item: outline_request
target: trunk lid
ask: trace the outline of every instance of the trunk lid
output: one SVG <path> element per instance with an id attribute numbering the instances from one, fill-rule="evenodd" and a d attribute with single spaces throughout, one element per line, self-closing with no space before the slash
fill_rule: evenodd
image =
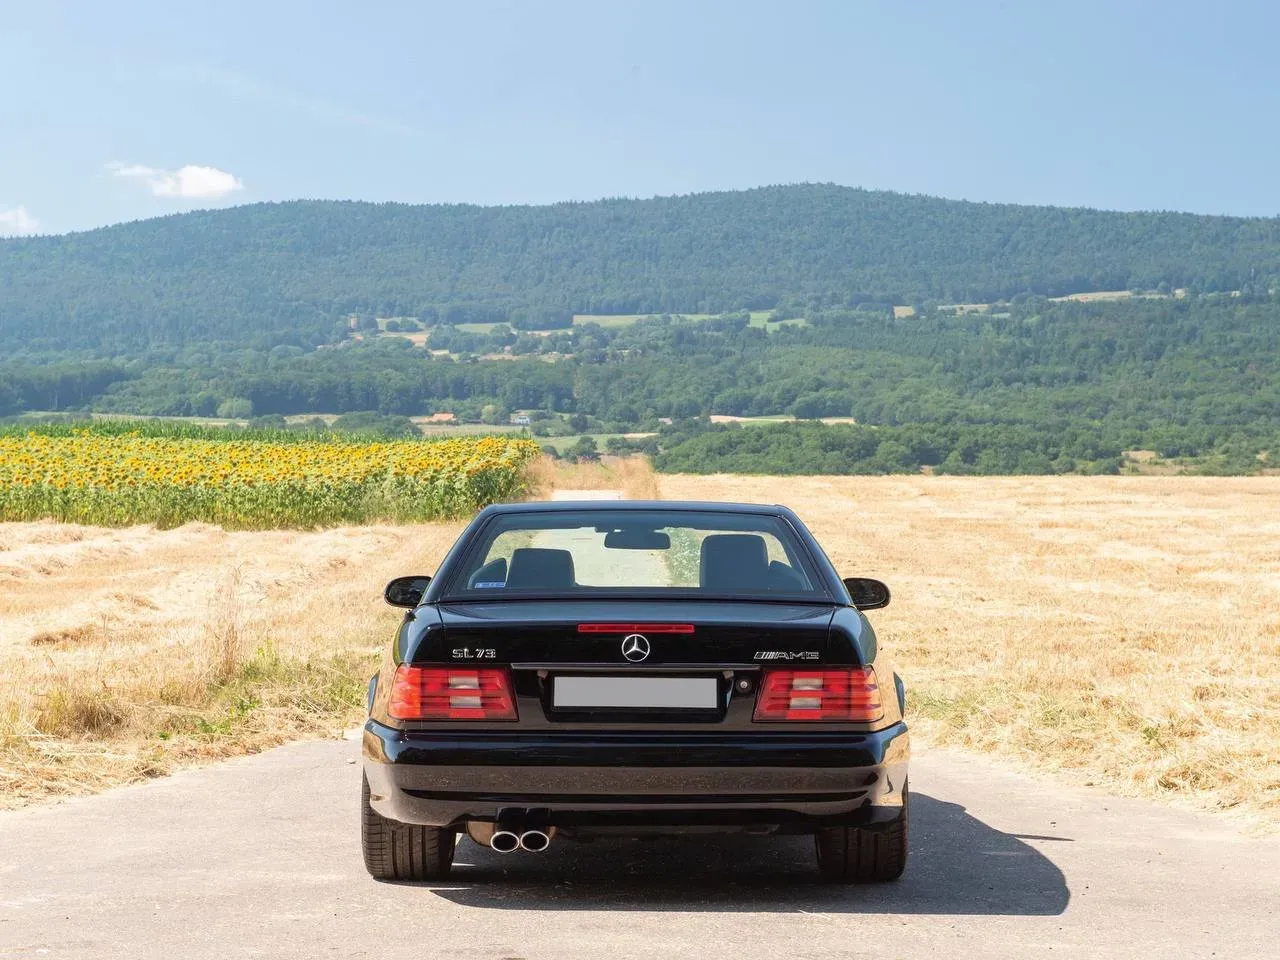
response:
<path id="1" fill-rule="evenodd" d="M 437 608 L 443 629 L 427 630 L 407 658 L 416 663 L 445 663 L 468 667 L 509 666 L 517 698 L 520 729 L 569 731 L 628 725 L 642 729 L 667 728 L 739 730 L 751 728 L 751 714 L 762 666 L 814 666 L 830 659 L 847 662 L 848 653 L 829 649 L 829 628 L 835 608 L 830 604 L 717 601 L 570 601 L 556 600 L 440 604 Z"/>
<path id="2" fill-rule="evenodd" d="M 481 660 L 518 666 L 549 665 L 605 666 L 624 669 L 699 666 L 729 666 L 793 661 L 823 661 L 827 652 L 829 627 L 835 607 L 829 604 L 722 601 L 505 601 L 501 602 L 441 604 L 438 608 L 444 629 L 442 637 L 415 653 L 414 660 L 445 662 Z M 631 641 L 629 655 L 624 655 L 623 644 L 629 636 L 640 636 L 641 641 Z M 645 656 L 637 656 L 637 646 L 649 648 Z"/>

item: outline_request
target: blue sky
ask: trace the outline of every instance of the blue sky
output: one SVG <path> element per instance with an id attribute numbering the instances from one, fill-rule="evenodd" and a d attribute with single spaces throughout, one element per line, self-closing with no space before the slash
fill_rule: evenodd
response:
<path id="1" fill-rule="evenodd" d="M 432 202 L 521 203 L 681 193 L 803 181 L 825 181 L 966 199 L 1261 215 L 1280 215 L 1280 3 L 1242 2 L 1047 2 L 766 2 L 705 0 L 623 2 L 390 2 L 0 0 L 0 233 L 61 232 L 201 207 L 305 197 Z"/>

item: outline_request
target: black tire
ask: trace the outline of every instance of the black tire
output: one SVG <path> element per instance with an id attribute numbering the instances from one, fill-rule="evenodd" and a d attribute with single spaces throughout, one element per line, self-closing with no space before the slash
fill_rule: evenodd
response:
<path id="1" fill-rule="evenodd" d="M 815 838 L 819 873 L 822 881 L 829 883 L 872 883 L 893 881 L 901 876 L 906 866 L 908 850 L 908 796 L 904 787 L 904 801 L 901 817 L 889 824 L 876 829 L 864 829 L 853 827 L 824 828 L 818 831 Z"/>
<path id="2" fill-rule="evenodd" d="M 450 872 L 457 835 L 452 831 L 421 825 L 400 823 L 383 817 L 371 807 L 368 781 L 362 781 L 361 830 L 364 863 L 370 875 L 379 880 L 394 881 L 423 881 L 443 879 Z"/>

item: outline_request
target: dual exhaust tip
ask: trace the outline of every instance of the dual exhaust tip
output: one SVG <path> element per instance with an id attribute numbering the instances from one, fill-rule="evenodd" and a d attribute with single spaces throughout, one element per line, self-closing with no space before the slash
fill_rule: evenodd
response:
<path id="1" fill-rule="evenodd" d="M 550 846 L 551 838 L 549 834 L 541 830 L 527 830 L 518 834 L 510 830 L 501 829 L 495 831 L 490 838 L 489 846 L 497 853 L 512 853 L 519 849 L 529 852 L 543 852 Z"/>

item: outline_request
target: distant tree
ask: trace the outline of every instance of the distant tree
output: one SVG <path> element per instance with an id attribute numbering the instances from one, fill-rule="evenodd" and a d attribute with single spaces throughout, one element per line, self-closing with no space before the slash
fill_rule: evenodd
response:
<path id="1" fill-rule="evenodd" d="M 373 433 L 389 436 L 421 436 L 420 431 L 408 417 L 383 414 L 375 411 L 360 411 L 345 414 L 335 419 L 330 426 L 331 430 L 343 432 L 358 432 Z"/>
<path id="2" fill-rule="evenodd" d="M 511 311 L 509 318 L 510 326 L 517 330 L 546 330 L 572 327 L 573 312 L 567 308 L 547 307 L 520 307 Z"/>
<path id="3" fill-rule="evenodd" d="M 792 405 L 789 411 L 799 419 L 815 419 L 825 417 L 833 417 L 848 416 L 851 408 L 850 399 L 847 394 L 829 390 L 816 393 L 806 394 L 798 398 Z"/>
<path id="4" fill-rule="evenodd" d="M 0 416 L 6 416 L 22 411 L 22 398 L 12 385 L 0 378 Z"/>
<path id="5" fill-rule="evenodd" d="M 594 460 L 599 458 L 597 443 L 595 439 L 588 435 L 584 435 L 567 451 L 567 455 L 576 460 Z"/>
<path id="6" fill-rule="evenodd" d="M 220 418 L 233 419 L 247 419 L 253 417 L 254 409 L 251 401 L 242 397 L 233 397 L 225 400 L 219 404 L 216 410 L 216 416 Z"/>

